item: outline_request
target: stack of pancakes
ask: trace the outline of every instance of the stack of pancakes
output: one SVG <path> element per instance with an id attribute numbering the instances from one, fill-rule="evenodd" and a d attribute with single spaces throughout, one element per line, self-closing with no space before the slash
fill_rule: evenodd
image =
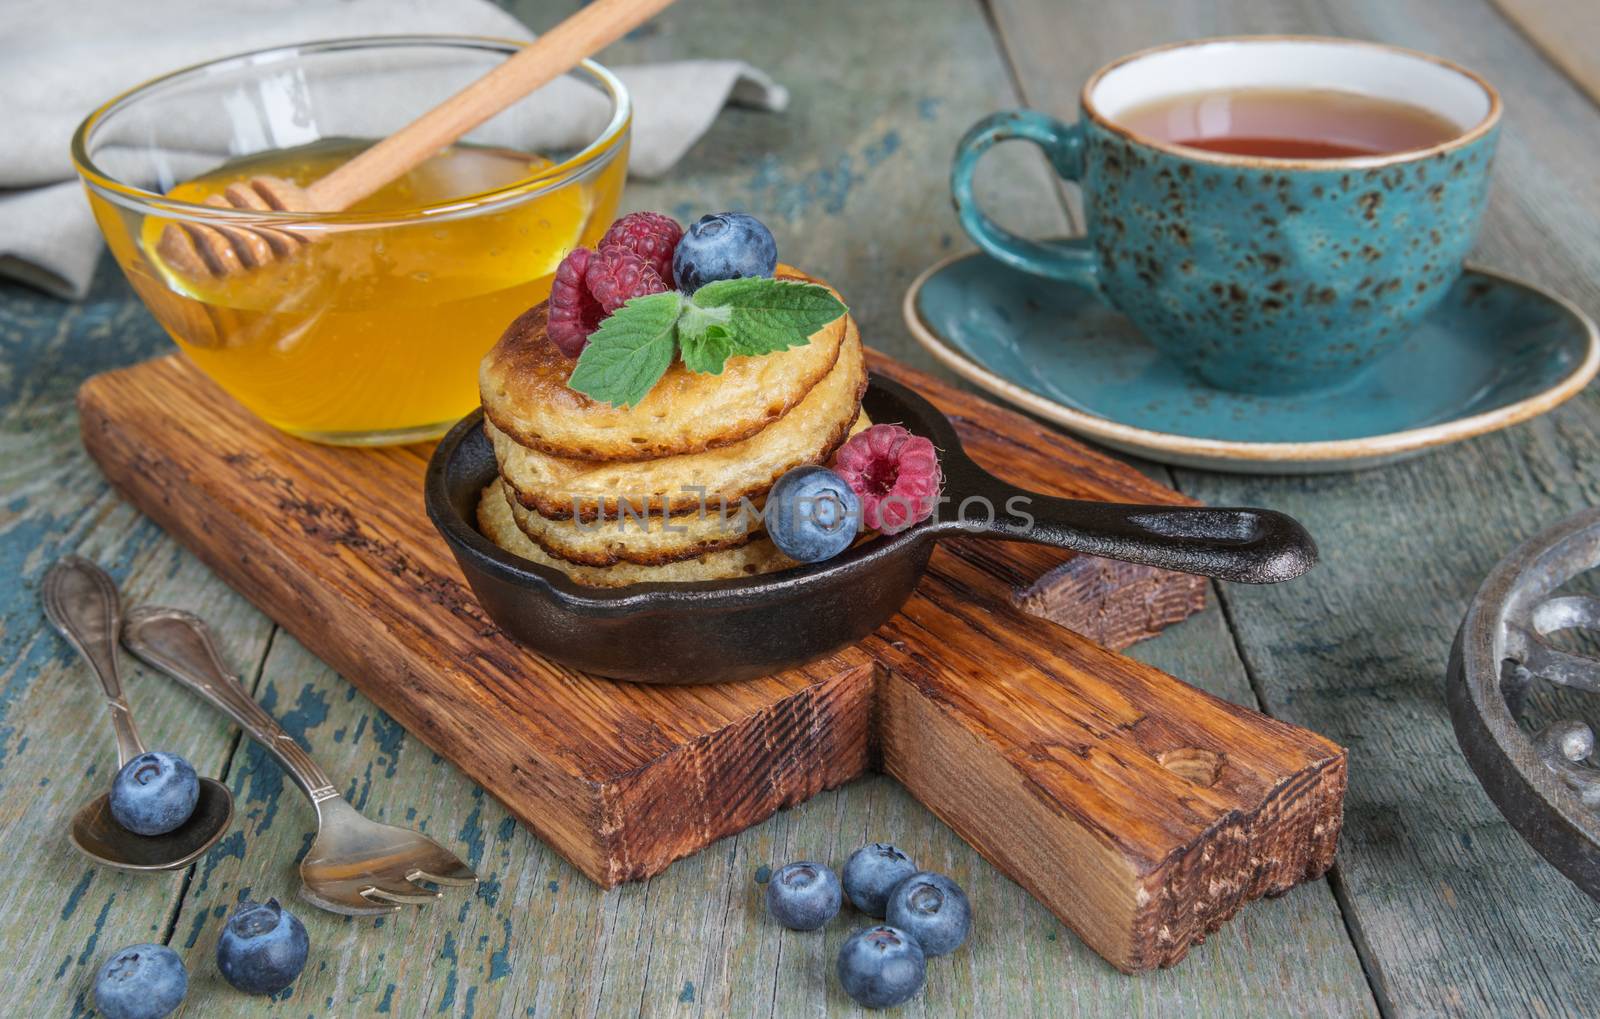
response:
<path id="1" fill-rule="evenodd" d="M 490 540 L 518 556 L 562 570 L 578 583 L 597 586 L 734 578 L 794 566 L 761 532 L 755 508 L 782 474 L 799 465 L 828 463 L 845 438 L 867 425 L 859 407 L 868 380 L 862 344 L 854 321 L 847 314 L 813 334 L 807 344 L 767 356 L 729 358 L 720 375 L 695 374 L 676 361 L 640 404 L 624 409 L 593 400 L 567 387 L 573 364 L 545 336 L 547 305 L 540 304 L 517 319 L 481 363 L 480 386 L 487 434 L 494 448 L 501 478 L 485 490 L 479 506 L 479 528 Z M 778 266 L 777 278 L 821 283 L 786 266 Z"/>

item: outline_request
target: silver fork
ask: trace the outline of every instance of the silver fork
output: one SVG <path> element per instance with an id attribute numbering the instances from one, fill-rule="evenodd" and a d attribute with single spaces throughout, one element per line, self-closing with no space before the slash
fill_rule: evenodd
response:
<path id="1" fill-rule="evenodd" d="M 435 901 L 441 893 L 417 884 L 418 880 L 443 885 L 474 886 L 478 880 L 474 871 L 447 849 L 417 831 L 367 820 L 339 794 L 326 773 L 224 668 L 205 622 L 187 612 L 171 608 L 139 607 L 128 612 L 122 631 L 123 644 L 138 658 L 161 670 L 220 709 L 277 758 L 316 808 L 319 832 L 300 866 L 302 898 L 321 908 L 350 916 L 396 912 L 402 904 L 425 904 Z"/>

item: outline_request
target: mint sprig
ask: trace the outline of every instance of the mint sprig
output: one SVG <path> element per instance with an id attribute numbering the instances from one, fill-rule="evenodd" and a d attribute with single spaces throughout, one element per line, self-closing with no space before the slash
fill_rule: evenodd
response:
<path id="1" fill-rule="evenodd" d="M 637 405 L 667 370 L 677 350 L 690 372 L 720 375 L 729 356 L 763 356 L 808 343 L 813 333 L 846 313 L 847 307 L 825 288 L 814 284 L 757 277 L 712 282 L 690 295 L 671 292 L 632 299 L 604 320 L 581 354 L 567 385 L 594 399 L 621 407 Z"/>
<path id="2" fill-rule="evenodd" d="M 634 298 L 604 320 L 584 348 L 568 382 L 570 388 L 617 406 L 633 406 L 642 400 L 671 364 L 676 348 L 677 324 L 684 301 L 683 294 L 670 292 Z"/>

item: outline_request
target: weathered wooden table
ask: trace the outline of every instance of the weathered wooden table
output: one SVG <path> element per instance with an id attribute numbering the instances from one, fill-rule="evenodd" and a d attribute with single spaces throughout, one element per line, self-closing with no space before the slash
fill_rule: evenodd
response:
<path id="1" fill-rule="evenodd" d="M 1375 473 L 1293 479 L 1259 479 L 1149 468 L 1184 492 L 1210 502 L 1271 505 L 1299 516 L 1321 541 L 1325 563 L 1306 579 L 1278 588 L 1222 588 L 1208 611 L 1132 652 L 1220 694 L 1321 731 L 1352 750 L 1343 848 L 1331 878 L 1250 908 L 1174 969 L 1131 979 L 1115 972 L 887 778 L 852 783 L 723 842 L 648 882 L 601 892 L 112 494 L 79 448 L 72 393 L 86 375 L 168 350 L 167 342 L 108 262 L 87 302 L 70 306 L 9 284 L 0 290 L 0 638 L 0 946 L 6 1016 L 86 1014 L 93 973 L 109 951 L 130 941 L 165 940 L 189 960 L 193 988 L 183 1016 L 851 1015 L 853 1008 L 828 974 L 846 922 L 819 936 L 792 936 L 764 919 L 756 868 L 805 856 L 837 861 L 866 839 L 892 838 L 967 887 L 980 915 L 970 947 L 937 965 L 906 1015 L 1488 1015 L 1593 1016 L 1600 1007 L 1600 909 L 1524 846 L 1478 788 L 1454 743 L 1440 688 L 1448 643 L 1479 578 L 1517 541 L 1600 497 L 1600 400 L 1588 393 L 1545 419 Z M 1103 60 L 1154 42 L 1228 32 L 1320 32 L 1390 40 L 1459 59 L 1499 84 L 1509 108 L 1479 260 L 1543 282 L 1600 312 L 1600 110 L 1488 0 L 1229 0 L 1205 5 L 1041 0 L 822 0 L 776 5 L 694 0 L 606 54 L 608 60 L 739 55 L 772 71 L 795 92 L 786 116 L 730 111 L 668 182 L 632 185 L 627 204 L 686 216 L 712 208 L 745 207 L 774 225 L 788 258 L 843 286 L 871 344 L 928 367 L 898 318 L 903 288 L 926 263 L 966 243 L 948 207 L 945 180 L 954 140 L 980 114 L 1024 103 L 1070 117 L 1078 83 Z M 66 845 L 64 823 L 114 766 L 99 696 L 39 614 L 37 584 L 51 560 L 76 550 L 109 566 L 130 598 L 194 608 L 218 626 L 232 664 L 370 814 L 418 825 L 466 851 L 485 880 L 476 895 L 371 924 L 299 908 L 315 946 L 310 968 L 290 992 L 268 1003 L 231 993 L 209 962 L 224 914 L 241 896 L 293 898 L 312 813 L 267 757 L 176 685 L 135 668 L 128 683 L 152 743 L 178 733 L 203 772 L 224 775 L 239 801 L 235 828 L 192 872 L 137 878 L 91 868 Z M 1042 164 L 1020 150 L 995 157 L 986 172 L 986 201 L 1015 224 L 1069 231 L 1074 217 Z M 1521 0 L 1554 50 L 1564 38 L 1558 4 Z M 525 2 L 518 11 L 534 26 L 551 23 L 572 4 Z"/>

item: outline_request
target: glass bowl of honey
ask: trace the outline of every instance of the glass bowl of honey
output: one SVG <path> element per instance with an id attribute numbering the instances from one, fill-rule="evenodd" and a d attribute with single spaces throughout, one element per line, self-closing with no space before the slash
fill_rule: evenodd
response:
<path id="1" fill-rule="evenodd" d="M 264 421 L 292 435 L 333 444 L 380 445 L 434 439 L 477 405 L 477 365 L 511 319 L 547 297 L 558 262 L 573 247 L 594 245 L 614 218 L 625 180 L 631 113 L 626 90 L 612 73 L 590 60 L 502 112 L 406 175 L 343 211 L 302 213 L 244 210 L 208 205 L 230 184 L 266 174 L 307 185 L 480 77 L 522 45 L 515 41 L 472 37 L 408 36 L 337 40 L 274 48 L 215 61 L 162 76 L 115 98 L 90 115 L 74 136 L 72 153 L 93 211 L 117 264 L 153 315 L 201 371 Z M 162 231 L 185 224 L 293 233 L 308 242 L 265 265 L 212 273 L 167 264 L 158 251 Z"/>

